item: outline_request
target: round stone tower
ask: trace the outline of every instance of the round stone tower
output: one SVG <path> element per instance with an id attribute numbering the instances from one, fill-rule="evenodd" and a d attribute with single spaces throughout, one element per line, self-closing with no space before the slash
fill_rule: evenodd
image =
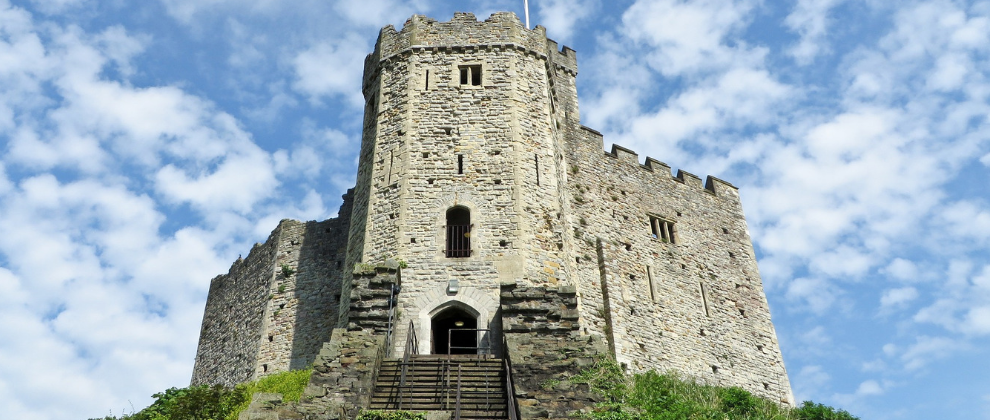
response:
<path id="1" fill-rule="evenodd" d="M 447 352 L 447 346 L 499 344 L 499 285 L 505 281 L 547 286 L 567 281 L 563 219 L 564 210 L 561 121 L 568 118 L 577 120 L 574 87 L 576 61 L 572 49 L 560 52 L 541 27 L 527 30 L 513 13 L 497 13 L 481 23 L 470 13 L 458 13 L 449 23 L 413 15 L 399 32 L 390 26 L 382 29 L 374 52 L 366 58 L 363 90 L 366 101 L 362 144 L 348 248 L 348 266 L 394 259 L 406 262 L 397 306 L 400 317 L 393 348 L 403 345 L 410 319 L 416 327 L 420 353 Z M 447 341 L 447 329 L 467 325 L 493 332 Z M 341 310 L 341 325 L 347 325 L 348 310 Z M 558 96 L 566 97 L 567 106 L 558 104 Z"/>

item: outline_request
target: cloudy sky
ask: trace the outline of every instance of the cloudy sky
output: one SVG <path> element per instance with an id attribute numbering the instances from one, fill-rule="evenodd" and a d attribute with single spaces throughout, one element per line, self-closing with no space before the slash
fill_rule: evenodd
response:
<path id="1" fill-rule="evenodd" d="M 713 174 L 740 187 L 775 323 L 796 397 L 842 407 L 866 419 L 990 419 L 990 23 L 989 1 L 915 0 L 531 0 L 531 21 L 546 26 L 551 37 L 578 50 L 582 123 L 605 133 L 606 145 L 616 143 L 699 175 Z M 134 411 L 151 403 L 150 394 L 189 382 L 209 280 L 265 237 L 281 218 L 322 219 L 335 215 L 345 189 L 353 185 L 360 134 L 362 62 L 383 25 L 400 25 L 414 12 L 449 21 L 455 10 L 472 12 L 482 19 L 498 9 L 522 13 L 522 0 L 435 1 L 419 0 L 146 0 L 0 0 L 0 338 L 0 405 L 6 419 L 79 419 Z"/>

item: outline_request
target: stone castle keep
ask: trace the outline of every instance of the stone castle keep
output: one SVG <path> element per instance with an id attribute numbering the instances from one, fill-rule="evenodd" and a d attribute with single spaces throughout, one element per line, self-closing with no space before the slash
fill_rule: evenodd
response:
<path id="1" fill-rule="evenodd" d="M 484 21 L 460 12 L 448 23 L 413 15 L 398 32 L 391 25 L 382 29 L 373 52 L 366 58 L 362 88 L 366 102 L 356 187 L 347 192 L 337 217 L 320 222 L 282 221 L 264 244 L 258 244 L 226 274 L 212 279 L 191 383 L 233 385 L 270 374 L 315 365 L 314 374 L 304 399 L 307 412 L 333 417 L 350 416 L 371 404 L 371 389 L 382 363 L 413 351 L 420 354 L 470 353 L 508 359 L 512 380 L 508 395 L 523 418 L 564 418 L 593 403 L 586 386 L 551 387 L 586 368 L 595 357 L 612 356 L 630 372 L 672 370 L 716 385 L 740 387 L 784 404 L 794 403 L 736 187 L 711 175 L 705 180 L 648 157 L 642 165 L 636 153 L 616 145 L 605 152 L 602 134 L 581 125 L 575 79 L 578 72 L 576 52 L 547 38 L 543 27 L 529 30 L 512 13 L 496 13 Z"/>

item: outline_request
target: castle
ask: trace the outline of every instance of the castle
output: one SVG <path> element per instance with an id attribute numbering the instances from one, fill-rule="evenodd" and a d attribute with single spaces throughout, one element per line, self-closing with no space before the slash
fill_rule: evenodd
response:
<path id="1" fill-rule="evenodd" d="M 335 356 L 340 370 L 356 364 L 342 352 L 382 359 L 401 357 L 411 343 L 419 354 L 484 353 L 508 357 L 516 383 L 512 398 L 528 400 L 522 417 L 565 417 L 577 405 L 561 406 L 550 392 L 541 392 L 548 377 L 575 374 L 595 355 L 611 355 L 629 371 L 672 370 L 718 385 L 737 386 L 784 404 L 794 403 L 736 187 L 711 175 L 705 180 L 648 157 L 642 165 L 636 153 L 616 145 L 604 152 L 602 134 L 581 125 L 575 80 L 578 70 L 576 52 L 547 38 L 544 28 L 527 29 L 513 13 L 496 13 L 484 21 L 460 12 L 448 23 L 413 15 L 398 32 L 391 25 L 382 29 L 373 52 L 366 58 L 362 88 L 366 102 L 356 187 L 347 192 L 337 217 L 320 222 L 282 221 L 264 244 L 258 244 L 226 274 L 212 279 L 191 383 L 233 385 L 274 373 L 318 364 Z M 360 375 L 375 375 L 372 361 Z"/>

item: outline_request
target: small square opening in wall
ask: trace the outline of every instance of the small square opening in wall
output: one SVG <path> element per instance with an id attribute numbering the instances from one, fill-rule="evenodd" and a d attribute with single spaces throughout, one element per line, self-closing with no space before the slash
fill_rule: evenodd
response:
<path id="1" fill-rule="evenodd" d="M 676 243 L 675 235 L 674 222 L 654 216 L 650 216 L 651 233 L 653 238 L 658 239 L 666 243 Z"/>
<path id="2" fill-rule="evenodd" d="M 481 65 L 463 65 L 459 67 L 460 80 L 460 84 L 463 85 L 480 86 L 482 83 L 482 69 Z"/>

